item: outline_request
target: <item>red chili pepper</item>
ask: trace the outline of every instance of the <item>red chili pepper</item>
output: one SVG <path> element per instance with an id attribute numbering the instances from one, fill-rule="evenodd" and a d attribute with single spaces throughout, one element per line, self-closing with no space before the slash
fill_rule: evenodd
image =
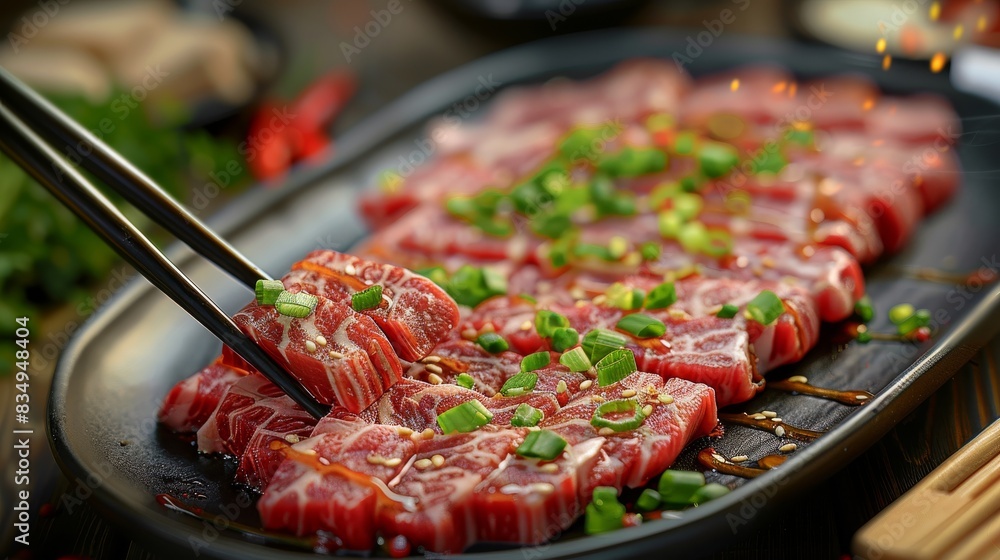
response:
<path id="1" fill-rule="evenodd" d="M 356 91 L 356 80 L 353 74 L 344 70 L 336 70 L 319 78 L 307 87 L 291 104 L 290 111 L 294 116 L 294 125 L 301 130 L 322 130 L 338 116 Z"/>
<path id="2" fill-rule="evenodd" d="M 281 109 L 274 103 L 265 103 L 257 111 L 252 119 L 248 133 L 246 158 L 250 169 L 257 178 L 266 180 L 275 178 L 283 173 L 291 165 L 293 152 L 288 133 L 288 120 L 281 117 Z"/>

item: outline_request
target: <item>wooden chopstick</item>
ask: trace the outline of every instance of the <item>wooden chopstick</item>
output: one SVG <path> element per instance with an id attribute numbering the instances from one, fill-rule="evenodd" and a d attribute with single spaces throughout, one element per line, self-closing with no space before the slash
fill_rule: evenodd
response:
<path id="1" fill-rule="evenodd" d="M 329 413 L 329 407 L 319 403 L 279 364 L 252 340 L 248 338 L 224 312 L 146 238 L 120 211 L 55 149 L 49 145 L 5 105 L 0 103 L 0 148 L 79 217 L 152 283 L 277 386 L 313 416 L 320 418 Z"/>
<path id="2" fill-rule="evenodd" d="M 855 535 L 852 546 L 857 558 L 872 560 L 948 559 L 952 560 L 1000 558 L 1000 420 L 997 420 L 871 521 Z"/>
<path id="3" fill-rule="evenodd" d="M 258 279 L 271 279 L 267 274 L 201 222 L 153 181 L 100 139 L 8 72 L 0 67 L 0 99 L 28 126 L 48 143 L 79 159 L 79 164 L 119 193 L 128 201 L 198 253 L 252 289 Z"/>

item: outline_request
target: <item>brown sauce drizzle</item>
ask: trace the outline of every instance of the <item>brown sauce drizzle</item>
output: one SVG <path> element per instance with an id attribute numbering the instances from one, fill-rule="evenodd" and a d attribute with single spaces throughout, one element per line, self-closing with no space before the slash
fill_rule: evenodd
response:
<path id="1" fill-rule="evenodd" d="M 786 392 L 793 392 L 802 394 L 836 401 L 842 404 L 850 406 L 858 406 L 863 405 L 871 400 L 875 396 L 871 393 L 863 390 L 837 390 L 819 387 L 806 383 L 789 381 L 789 380 L 767 382 L 767 387 Z"/>
<path id="2" fill-rule="evenodd" d="M 744 426 L 751 427 L 772 432 L 779 426 L 783 428 L 785 437 L 809 442 L 815 440 L 824 433 L 816 431 L 796 427 L 783 422 L 775 422 L 774 419 L 768 418 L 758 420 L 746 413 L 720 413 L 719 417 L 722 421 Z"/>
<path id="3" fill-rule="evenodd" d="M 763 457 L 757 461 L 755 467 L 750 460 L 744 463 L 734 463 L 726 459 L 713 448 L 709 447 L 700 451 L 697 457 L 697 461 L 703 468 L 717 471 L 724 474 L 746 478 L 754 478 L 780 466 L 787 460 L 787 455 L 774 454 Z"/>

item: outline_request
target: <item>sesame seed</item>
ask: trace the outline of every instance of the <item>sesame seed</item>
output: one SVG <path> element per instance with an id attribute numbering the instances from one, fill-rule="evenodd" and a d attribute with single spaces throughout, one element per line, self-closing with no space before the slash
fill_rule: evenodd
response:
<path id="1" fill-rule="evenodd" d="M 549 474 L 557 472 L 559 468 L 555 463 L 547 463 L 539 466 L 539 470 L 545 473 L 549 473 Z"/>
<path id="2" fill-rule="evenodd" d="M 533 324 L 530 320 L 525 320 L 520 326 L 520 330 L 525 331 L 529 330 L 532 328 Z"/>
<path id="3" fill-rule="evenodd" d="M 623 391 L 622 390 L 621 396 L 625 398 L 628 398 L 633 397 L 637 394 L 635 390 L 631 389 L 627 389 Z"/>
<path id="4" fill-rule="evenodd" d="M 760 414 L 758 413 L 751 417 L 755 420 L 765 420 L 767 417 L 762 414 Z"/>
<path id="5" fill-rule="evenodd" d="M 773 411 L 765 410 L 760 413 L 761 414 L 767 418 L 773 418 L 777 417 L 777 413 Z"/>
<path id="6" fill-rule="evenodd" d="M 398 466 L 402 463 L 402 459 L 398 457 L 394 457 L 396 458 L 385 459 L 383 464 L 388 467 L 394 467 Z"/>
<path id="7" fill-rule="evenodd" d="M 593 381 L 588 379 L 580 383 L 579 388 L 580 390 L 584 390 L 588 389 L 593 385 Z"/>
<path id="8" fill-rule="evenodd" d="M 578 308 L 582 308 L 586 306 L 587 302 L 586 301 L 582 299 L 578 299 L 574 304 L 574 306 Z"/>
<path id="9" fill-rule="evenodd" d="M 414 462 L 414 467 L 420 470 L 426 469 L 432 466 L 432 461 L 427 458 L 423 458 L 418 460 Z"/>
<path id="10" fill-rule="evenodd" d="M 724 463 L 727 462 L 725 458 L 721 455 L 713 452 L 712 457 L 717 460 Z"/>
<path id="11" fill-rule="evenodd" d="M 788 443 L 779 447 L 779 451 L 786 453 L 794 451 L 797 447 L 798 446 L 794 443 Z"/>
<path id="12" fill-rule="evenodd" d="M 343 359 L 344 357 L 345 356 L 341 353 L 337 351 L 329 351 L 329 356 L 334 359 Z"/>
<path id="13" fill-rule="evenodd" d="M 330 461 L 324 457 L 320 456 L 318 459 L 319 462 L 325 466 L 329 466 L 330 465 Z"/>
<path id="14" fill-rule="evenodd" d="M 462 337 L 466 339 L 473 340 L 477 338 L 478 334 L 475 329 L 470 328 L 462 331 Z"/>
<path id="15" fill-rule="evenodd" d="M 739 455 L 731 458 L 731 461 L 735 463 L 740 463 L 745 462 L 749 460 L 748 456 L 744 455 Z"/>
<path id="16" fill-rule="evenodd" d="M 856 400 L 863 401 L 869 399 L 869 396 L 864 394 L 858 394 L 860 395 L 856 395 L 855 398 Z"/>
<path id="17" fill-rule="evenodd" d="M 317 348 L 317 347 L 316 343 L 311 340 L 307 340 L 306 342 L 305 340 L 305 347 L 308 352 L 312 353 L 316 352 Z"/>
<path id="18" fill-rule="evenodd" d="M 421 361 L 426 364 L 434 364 L 440 362 L 442 358 L 439 356 L 435 355 L 431 355 L 422 359 Z"/>
<path id="19" fill-rule="evenodd" d="M 806 384 L 809 380 L 804 376 L 799 375 L 795 375 L 788 378 L 788 381 L 794 383 L 799 383 Z"/>
<path id="20" fill-rule="evenodd" d="M 566 383 L 565 380 L 559 380 L 556 387 L 556 392 L 558 393 L 562 393 L 566 392 L 568 388 Z"/>
<path id="21" fill-rule="evenodd" d="M 286 441 L 293 444 L 297 443 L 300 441 L 300 437 L 298 435 L 294 434 L 286 434 L 284 437 L 285 441 Z"/>
<path id="22" fill-rule="evenodd" d="M 643 415 L 647 417 L 651 415 L 653 411 L 653 406 L 650 404 L 646 404 L 642 409 L 642 411 Z"/>
<path id="23" fill-rule="evenodd" d="M 328 343 L 327 339 L 322 335 L 318 335 L 315 339 L 316 343 L 320 346 L 326 346 Z"/>
<path id="24" fill-rule="evenodd" d="M 412 435 L 414 433 L 413 430 L 407 427 L 403 426 L 399 426 L 398 428 L 397 426 L 397 432 L 400 436 L 404 437 L 408 437 Z"/>
<path id="25" fill-rule="evenodd" d="M 600 305 L 604 304 L 607 300 L 607 297 L 603 294 L 599 294 L 601 295 L 596 296 L 592 299 L 592 303 L 595 305 Z"/>
<path id="26" fill-rule="evenodd" d="M 436 454 L 431 457 L 431 461 L 432 463 L 435 467 L 439 467 L 443 465 L 445 461 L 445 459 L 442 455 L 438 454 Z"/>
<path id="27" fill-rule="evenodd" d="M 370 455 L 366 457 L 367 462 L 371 464 L 384 464 L 385 458 L 378 455 Z"/>
<path id="28" fill-rule="evenodd" d="M 784 421 L 783 420 L 782 418 L 774 418 L 773 417 L 772 422 L 776 423 L 780 423 Z"/>
<path id="29" fill-rule="evenodd" d="M 606 436 L 613 435 L 615 432 L 612 428 L 608 427 L 603 427 L 598 430 L 598 435 L 602 436 Z"/>
<path id="30" fill-rule="evenodd" d="M 585 298 L 586 294 L 583 289 L 578 287 L 575 287 L 570 290 L 570 295 L 576 300 L 581 300 Z"/>
<path id="31" fill-rule="evenodd" d="M 662 394 L 658 396 L 658 399 L 660 403 L 668 405 L 674 403 L 674 398 L 670 395 Z"/>
<path id="32" fill-rule="evenodd" d="M 594 394 L 592 398 L 593 402 L 603 402 L 606 400 L 604 396 L 598 394 Z"/>
<path id="33" fill-rule="evenodd" d="M 784 437 L 785 433 L 785 429 L 781 426 L 778 426 L 774 428 L 774 432 L 777 437 Z"/>
<path id="34" fill-rule="evenodd" d="M 433 385 L 440 385 L 443 381 L 443 379 L 438 375 L 434 373 L 432 373 L 428 375 L 428 382 Z"/>
<path id="35" fill-rule="evenodd" d="M 433 364 L 428 364 L 425 366 L 427 370 L 433 374 L 442 374 L 443 372 L 442 368 L 440 366 Z"/>
<path id="36" fill-rule="evenodd" d="M 435 433 L 432 428 L 427 428 L 421 432 L 421 436 L 425 439 L 431 439 L 434 437 Z"/>
<path id="37" fill-rule="evenodd" d="M 349 263 L 345 266 L 345 273 L 349 275 L 353 275 L 356 274 L 356 269 L 354 265 Z"/>

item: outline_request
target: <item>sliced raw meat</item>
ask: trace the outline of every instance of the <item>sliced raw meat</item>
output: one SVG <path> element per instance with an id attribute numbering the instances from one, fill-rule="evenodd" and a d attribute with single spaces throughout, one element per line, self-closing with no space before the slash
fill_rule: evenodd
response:
<path id="1" fill-rule="evenodd" d="M 445 339 L 458 322 L 459 316 L 458 307 L 450 297 L 433 282 L 404 268 L 368 261 L 346 254 L 318 249 L 294 265 L 292 271 L 283 278 L 286 285 L 301 284 L 304 289 L 350 307 L 352 295 L 373 285 L 381 285 L 383 301 L 378 307 L 360 312 L 372 318 L 389 340 L 399 358 L 411 361 L 425 357 L 437 343 Z"/>
<path id="2" fill-rule="evenodd" d="M 211 417 L 228 388 L 246 375 L 246 371 L 229 367 L 221 363 L 221 359 L 176 384 L 166 397 L 158 415 L 158 420 L 175 432 L 195 432 Z"/>
<path id="3" fill-rule="evenodd" d="M 712 389 L 705 385 L 678 379 L 664 380 L 656 375 L 637 372 L 614 384 L 604 387 L 594 386 L 580 395 L 555 415 L 542 421 L 541 427 L 554 431 L 564 437 L 572 446 L 595 438 L 604 439 L 599 459 L 592 470 L 581 477 L 580 498 L 583 503 L 589 502 L 594 488 L 598 486 L 639 487 L 671 465 L 686 445 L 696 438 L 710 434 L 718 424 L 717 411 Z M 640 408 L 647 405 L 652 406 L 652 412 L 639 428 L 601 437 L 590 421 L 599 405 L 604 402 L 623 398 L 635 398 Z M 669 395 L 673 400 L 669 405 L 659 400 L 659 395 Z M 623 391 L 635 392 L 634 397 L 623 397 Z"/>
<path id="4" fill-rule="evenodd" d="M 317 426 L 312 436 L 293 445 L 283 452 L 289 456 L 283 461 L 256 506 L 266 529 L 283 530 L 302 536 L 324 531 L 332 532 L 347 550 L 368 551 L 374 546 L 376 533 L 375 519 L 377 508 L 394 506 L 386 503 L 394 495 L 385 484 L 411 465 L 407 463 L 417 447 L 412 438 L 393 427 L 366 423 L 354 416 L 334 411 Z"/>
<path id="5" fill-rule="evenodd" d="M 276 386 L 257 373 L 244 377 L 229 388 L 212 417 L 198 432 L 199 450 L 205 452 L 218 452 L 218 441 L 222 444 L 222 450 L 238 458 L 236 481 L 258 490 L 263 490 L 283 459 L 282 453 L 271 446 L 272 442 L 294 442 L 308 437 L 316 424 L 316 420 L 296 404 Z"/>
<path id="6" fill-rule="evenodd" d="M 233 318 L 237 325 L 289 371 L 319 401 L 326 404 L 339 404 L 354 412 L 359 412 L 375 401 L 383 392 L 402 378 L 402 367 L 388 340 L 370 317 L 354 312 L 351 307 L 319 296 L 315 310 L 306 318 L 296 318 L 280 315 L 273 306 L 263 306 L 253 302 L 236 314 Z M 290 286 L 289 291 L 298 291 L 301 286 Z"/>

